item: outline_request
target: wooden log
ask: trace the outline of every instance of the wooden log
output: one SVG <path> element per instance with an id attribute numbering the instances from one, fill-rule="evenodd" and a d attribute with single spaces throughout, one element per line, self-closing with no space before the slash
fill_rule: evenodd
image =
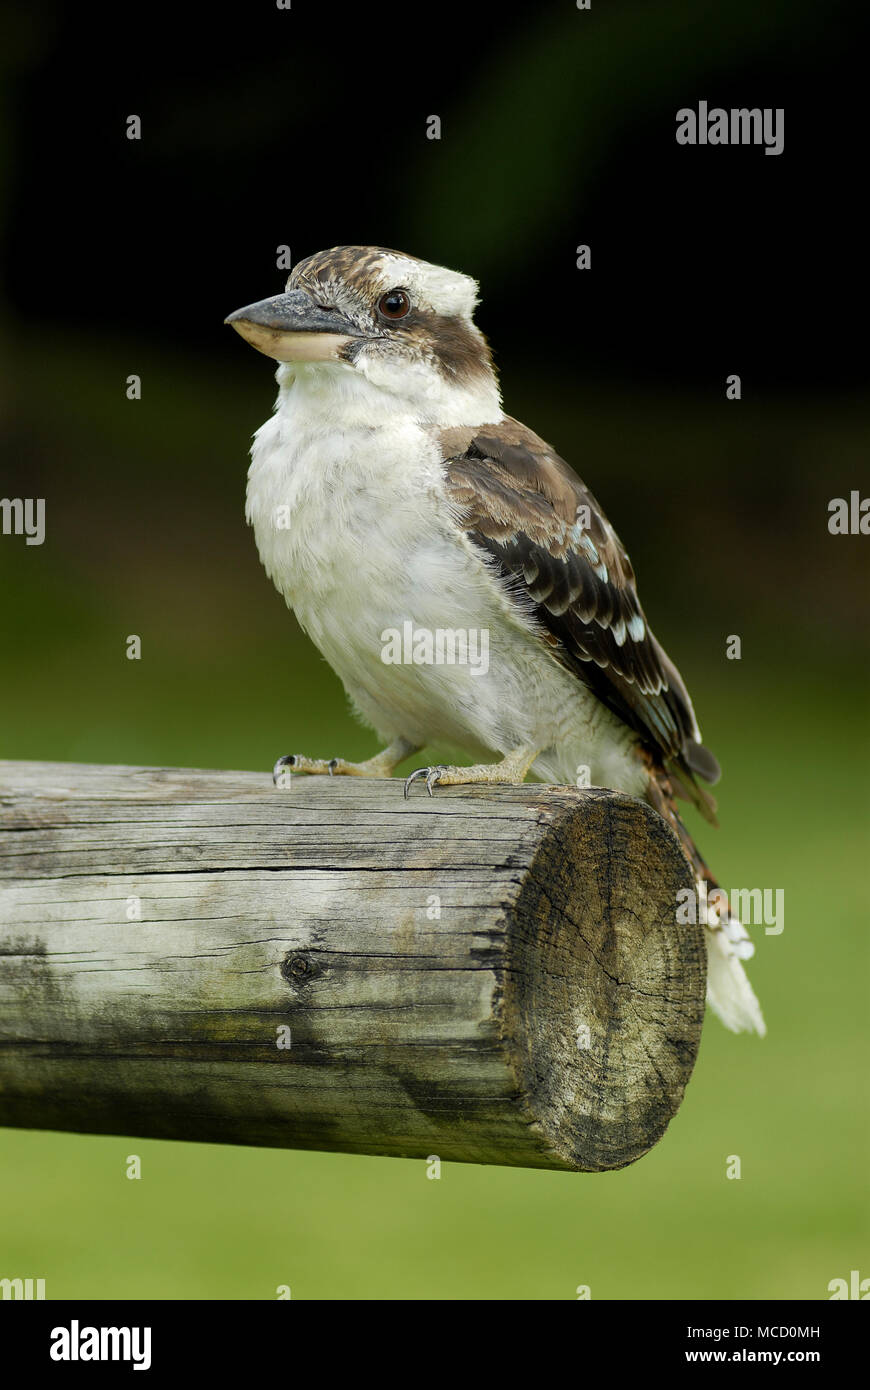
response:
<path id="1" fill-rule="evenodd" d="M 451 788 L 402 800 L 401 781 L 297 777 L 278 790 L 265 773 L 0 762 L 0 1124 L 30 1127 L 593 1171 L 620 1167 L 639 1158 L 660 1138 L 680 1103 L 697 1052 L 703 1015 L 706 963 L 701 929 L 676 923 L 677 893 L 693 881 L 674 835 L 647 805 L 615 792 L 543 787 Z"/>

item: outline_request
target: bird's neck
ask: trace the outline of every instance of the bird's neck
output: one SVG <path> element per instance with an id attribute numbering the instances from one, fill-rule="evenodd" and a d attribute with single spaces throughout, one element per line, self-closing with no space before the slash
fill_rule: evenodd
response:
<path id="1" fill-rule="evenodd" d="M 367 429 L 393 426 L 400 422 L 425 426 L 475 426 L 500 420 L 502 413 L 500 395 L 494 373 L 486 372 L 468 386 L 446 381 L 437 370 L 426 365 L 375 364 L 366 370 L 341 363 L 282 364 L 275 375 L 280 388 L 275 410 L 284 417 L 314 416 L 339 429 Z"/>

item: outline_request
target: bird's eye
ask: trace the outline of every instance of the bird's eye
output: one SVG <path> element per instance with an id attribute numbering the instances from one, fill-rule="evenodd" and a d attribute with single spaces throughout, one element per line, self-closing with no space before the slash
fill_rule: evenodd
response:
<path id="1" fill-rule="evenodd" d="M 410 298 L 403 290 L 393 289 L 382 295 L 378 302 L 378 309 L 382 316 L 392 320 L 396 320 L 405 317 L 411 308 Z"/>

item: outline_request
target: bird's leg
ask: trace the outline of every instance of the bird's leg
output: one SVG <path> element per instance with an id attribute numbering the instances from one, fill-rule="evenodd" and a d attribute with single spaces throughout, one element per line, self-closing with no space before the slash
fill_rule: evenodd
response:
<path id="1" fill-rule="evenodd" d="M 508 754 L 499 763 L 473 765 L 465 767 L 439 765 L 417 769 L 405 780 L 403 796 L 408 797 L 412 783 L 419 779 L 425 779 L 427 790 L 431 797 L 435 786 L 478 784 L 521 784 L 538 755 L 540 749 L 523 746 Z"/>
<path id="2" fill-rule="evenodd" d="M 300 773 L 319 775 L 338 775 L 368 777 L 389 777 L 403 760 L 419 750 L 420 745 L 401 737 L 380 752 L 367 760 L 358 763 L 336 758 L 330 760 L 309 758 L 303 755 L 285 755 L 278 759 L 273 768 L 273 781 L 276 786 L 285 786 L 288 780 L 287 774 Z"/>

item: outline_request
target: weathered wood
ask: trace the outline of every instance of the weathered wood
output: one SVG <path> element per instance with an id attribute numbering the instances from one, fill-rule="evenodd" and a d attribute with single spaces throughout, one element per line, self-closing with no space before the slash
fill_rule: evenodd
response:
<path id="1" fill-rule="evenodd" d="M 675 923 L 678 890 L 692 878 L 670 828 L 646 805 L 614 792 L 541 787 L 448 789 L 403 800 L 400 782 L 296 777 L 279 791 L 265 774 L 0 762 L 0 1124 L 583 1170 L 618 1168 L 640 1157 L 660 1138 L 680 1102 L 696 1056 L 703 1014 L 706 965 L 701 931 Z M 277 1046 L 289 1027 L 291 1047 Z"/>

